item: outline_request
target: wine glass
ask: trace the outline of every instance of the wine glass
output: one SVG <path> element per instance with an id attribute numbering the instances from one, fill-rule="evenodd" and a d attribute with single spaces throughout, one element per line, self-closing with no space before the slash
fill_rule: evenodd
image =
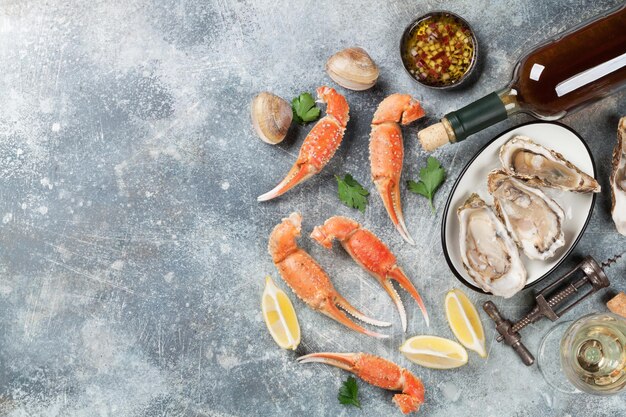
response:
<path id="1" fill-rule="evenodd" d="M 583 392 L 599 395 L 609 395 L 618 393 L 626 390 L 626 319 L 610 313 L 595 313 L 582 317 L 576 321 L 564 322 L 555 325 L 544 337 L 540 345 L 538 366 L 544 378 L 552 387 L 561 392 L 568 393 L 579 393 Z"/>

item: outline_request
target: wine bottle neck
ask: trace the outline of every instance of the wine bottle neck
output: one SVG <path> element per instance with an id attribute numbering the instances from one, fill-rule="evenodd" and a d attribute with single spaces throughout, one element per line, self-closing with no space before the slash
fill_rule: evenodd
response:
<path id="1" fill-rule="evenodd" d="M 482 98 L 458 110 L 452 112 L 445 115 L 442 121 L 451 142 L 458 142 L 477 132 L 506 119 L 510 113 L 519 111 L 517 104 L 511 105 L 512 101 L 513 95 L 504 91 L 504 89 L 497 92 L 493 92 Z"/>
<path id="2" fill-rule="evenodd" d="M 494 92 L 498 95 L 506 110 L 508 116 L 523 111 L 518 101 L 518 94 L 517 90 L 510 85 Z"/>

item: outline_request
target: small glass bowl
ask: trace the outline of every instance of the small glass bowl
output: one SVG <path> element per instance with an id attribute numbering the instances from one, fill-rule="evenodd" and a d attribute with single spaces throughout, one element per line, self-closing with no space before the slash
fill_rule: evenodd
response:
<path id="1" fill-rule="evenodd" d="M 476 68 L 479 54 L 478 45 L 478 41 L 472 28 L 467 21 L 458 15 L 448 11 L 438 10 L 430 12 L 415 19 L 406 27 L 400 41 L 400 57 L 404 68 L 410 77 L 419 84 L 429 88 L 443 90 L 456 88 L 464 84 L 467 84 Z M 428 83 L 418 77 L 410 71 L 411 67 L 409 63 L 406 62 L 405 57 L 407 54 L 408 40 L 413 31 L 423 20 L 432 18 L 451 17 L 458 20 L 462 25 L 466 27 L 469 31 L 473 45 L 473 55 L 469 66 L 463 75 L 459 78 L 445 84 L 434 84 Z"/>

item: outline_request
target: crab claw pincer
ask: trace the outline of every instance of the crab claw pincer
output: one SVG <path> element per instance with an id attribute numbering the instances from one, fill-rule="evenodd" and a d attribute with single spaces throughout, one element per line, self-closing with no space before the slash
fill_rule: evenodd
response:
<path id="1" fill-rule="evenodd" d="M 354 317 L 371 325 L 384 327 L 392 324 L 372 319 L 366 316 L 354 307 L 336 291 L 325 271 L 309 254 L 297 245 L 296 239 L 301 233 L 301 215 L 293 212 L 289 217 L 285 218 L 274 228 L 269 237 L 268 250 L 282 278 L 290 287 L 296 295 L 310 307 L 322 313 L 355 331 L 371 336 L 385 339 L 389 336 L 365 329 L 348 318 L 339 308 L 340 307 Z"/>
<path id="2" fill-rule="evenodd" d="M 257 201 L 266 201 L 277 197 L 321 171 L 334 155 L 341 143 L 349 117 L 349 106 L 344 96 L 336 92 L 333 88 L 322 86 L 317 89 L 319 100 L 327 104 L 326 115 L 317 122 L 305 139 L 301 147 L 297 160 L 283 180 L 272 190 L 258 197 Z"/>
<path id="3" fill-rule="evenodd" d="M 318 362 L 341 368 L 354 374 L 372 385 L 389 390 L 402 392 L 393 396 L 393 401 L 404 414 L 417 411 L 424 402 L 425 389 L 420 379 L 409 371 L 386 359 L 366 353 L 342 353 L 322 352 L 301 356 L 296 360 L 300 363 Z"/>
<path id="4" fill-rule="evenodd" d="M 395 281 L 411 295 L 416 300 L 428 327 L 429 318 L 422 299 L 415 287 L 397 264 L 396 258 L 390 250 L 375 234 L 364 228 L 357 222 L 349 218 L 341 216 L 335 216 L 330 218 L 322 225 L 314 228 L 311 237 L 322 246 L 328 249 L 332 248 L 332 241 L 336 238 L 357 263 L 377 279 L 387 292 L 394 302 L 400 315 L 403 331 L 406 331 L 407 325 L 406 313 L 402 302 L 391 281 Z"/>
<path id="5" fill-rule="evenodd" d="M 399 123 L 406 125 L 424 116 L 424 111 L 418 101 L 413 99 L 410 95 L 402 94 L 392 94 L 381 102 L 373 117 L 369 146 L 372 178 L 382 199 L 389 216 L 400 234 L 409 244 L 415 244 L 408 231 L 404 221 L 400 196 L 400 184 L 403 161 L 403 141 L 401 128 Z"/>

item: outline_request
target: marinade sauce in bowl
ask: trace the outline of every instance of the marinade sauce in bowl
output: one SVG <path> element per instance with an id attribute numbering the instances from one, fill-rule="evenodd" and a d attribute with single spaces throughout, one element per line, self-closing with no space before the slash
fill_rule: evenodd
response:
<path id="1" fill-rule="evenodd" d="M 461 17 L 453 13 L 445 11 L 438 11 L 429 13 L 414 20 L 405 30 L 401 39 L 400 48 L 401 56 L 404 67 L 412 78 L 419 83 L 430 88 L 442 89 L 456 87 L 466 81 L 476 65 L 477 57 L 477 40 L 469 24 Z"/>

